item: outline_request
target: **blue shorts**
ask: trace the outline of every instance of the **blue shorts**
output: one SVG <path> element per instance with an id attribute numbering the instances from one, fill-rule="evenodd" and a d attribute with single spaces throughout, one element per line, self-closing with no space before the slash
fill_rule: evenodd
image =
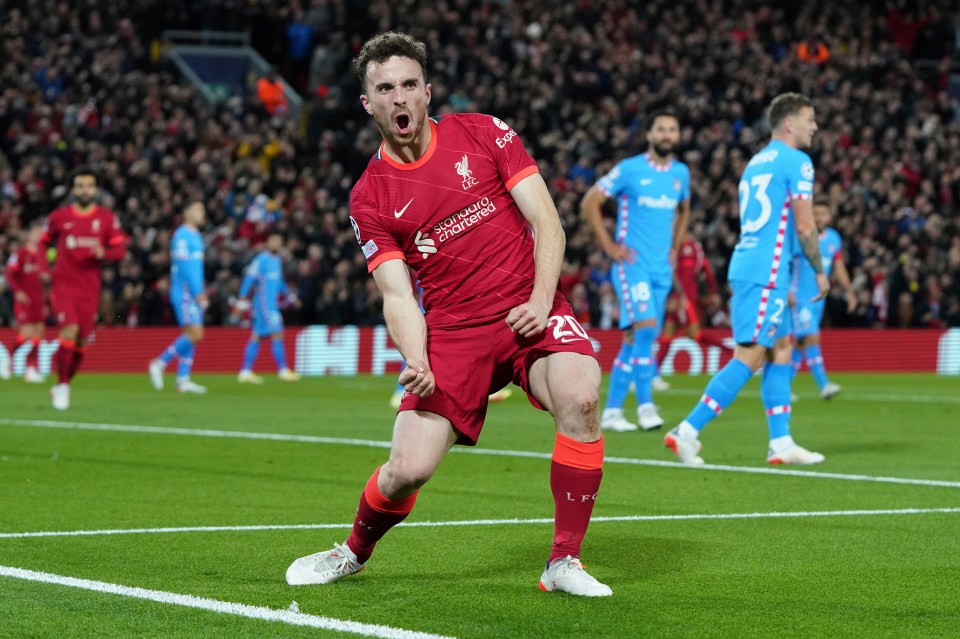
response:
<path id="1" fill-rule="evenodd" d="M 802 338 L 820 333 L 820 326 L 825 306 L 825 299 L 815 302 L 806 301 L 802 303 L 798 302 L 793 309 L 793 315 L 794 333 L 797 338 Z"/>
<path id="2" fill-rule="evenodd" d="M 284 327 L 283 323 L 282 316 L 279 310 L 270 310 L 272 311 L 255 312 L 253 318 L 252 325 L 252 329 L 255 334 L 260 337 L 266 337 L 282 331 Z"/>
<path id="3" fill-rule="evenodd" d="M 179 325 L 182 327 L 194 325 L 203 325 L 203 310 L 192 296 L 188 292 L 184 291 L 178 297 L 171 296 L 171 303 Z"/>
<path id="4" fill-rule="evenodd" d="M 615 263 L 611 270 L 611 277 L 614 289 L 618 298 L 620 311 L 619 329 L 627 329 L 637 323 L 647 320 L 655 320 L 658 334 L 662 328 L 664 317 L 666 300 L 672 287 L 671 277 L 661 278 L 650 277 L 646 271 L 628 264 Z"/>
<path id="5" fill-rule="evenodd" d="M 738 344 L 760 344 L 771 349 L 777 339 L 789 335 L 791 330 L 790 314 L 787 305 L 787 289 L 768 288 L 751 282 L 731 281 L 730 285 L 732 289 L 731 310 L 734 341 Z"/>

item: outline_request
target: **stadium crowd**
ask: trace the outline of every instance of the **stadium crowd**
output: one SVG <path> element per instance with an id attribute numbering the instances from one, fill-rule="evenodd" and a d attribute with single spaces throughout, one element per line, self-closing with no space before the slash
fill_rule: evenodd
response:
<path id="1" fill-rule="evenodd" d="M 666 106 L 679 114 L 683 123 L 679 154 L 692 171 L 692 232 L 703 244 L 722 285 L 738 230 L 737 178 L 764 138 L 762 108 L 779 92 L 797 90 L 814 99 L 820 128 L 811 151 L 817 171 L 817 191 L 830 201 L 859 304 L 850 314 L 840 294 L 829 303 L 826 322 L 835 326 L 960 327 L 960 107 L 948 91 L 951 66 L 957 68 L 956 16 L 938 2 L 838 3 L 822 0 L 779 6 L 745 0 L 529 2 L 454 0 L 442 3 L 330 0 L 226 2 L 21 0 L 0 5 L 0 259 L 4 264 L 19 234 L 65 200 L 68 171 L 84 163 L 100 172 L 104 203 L 117 212 L 131 240 L 125 259 L 105 270 L 101 318 L 107 324 L 150 325 L 174 323 L 168 300 L 169 238 L 186 203 L 197 198 L 207 205 L 208 324 L 228 324 L 245 265 L 271 229 L 284 232 L 286 278 L 303 303 L 289 310 L 288 323 L 381 324 L 381 299 L 349 227 L 348 192 L 380 142 L 376 127 L 361 108 L 350 62 L 366 35 L 389 29 L 405 30 L 429 45 L 433 112 L 474 111 L 494 114 L 512 125 L 532 152 L 553 194 L 568 238 L 561 285 L 581 319 L 602 327 L 617 326 L 608 264 L 579 214 L 579 201 L 589 186 L 620 159 L 643 149 L 644 114 Z M 304 124 L 259 105 L 252 78 L 250 95 L 210 106 L 167 59 L 161 37 L 162 28 L 250 29 L 254 44 L 308 100 Z M 10 324 L 10 296 L 0 278 L 0 325 Z M 705 310 L 710 324 L 722 327 L 726 320 L 722 301 Z"/>

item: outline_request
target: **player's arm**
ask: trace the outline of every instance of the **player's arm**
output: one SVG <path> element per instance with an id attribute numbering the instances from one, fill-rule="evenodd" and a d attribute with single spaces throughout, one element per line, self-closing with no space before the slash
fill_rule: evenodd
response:
<path id="1" fill-rule="evenodd" d="M 231 314 L 237 316 L 251 308 L 250 298 L 252 294 L 251 289 L 256 285 L 257 263 L 256 257 L 246 269 Z"/>
<path id="2" fill-rule="evenodd" d="M 187 284 L 191 295 L 201 307 L 206 308 L 209 302 L 205 291 L 204 270 L 204 266 L 202 260 L 188 260 L 183 261 L 181 267 L 186 271 L 187 277 Z"/>
<path id="3" fill-rule="evenodd" d="M 709 260 L 706 256 L 705 252 L 700 253 L 700 269 L 706 279 L 709 292 L 711 296 L 718 296 L 718 288 L 716 276 L 713 268 Z"/>
<path id="4" fill-rule="evenodd" d="M 690 215 L 690 199 L 680 201 L 677 207 L 673 228 L 673 242 L 670 252 L 670 260 L 671 264 L 675 264 L 679 249 L 685 240 L 687 232 Z"/>
<path id="5" fill-rule="evenodd" d="M 524 337 L 536 335 L 546 329 L 549 312 L 553 305 L 565 248 L 565 235 L 561 226 L 558 213 L 542 176 L 537 172 L 517 182 L 510 192 L 524 217 L 534 232 L 535 244 L 534 258 L 535 264 L 534 287 L 529 301 L 512 309 L 506 319 L 511 329 Z"/>
<path id="6" fill-rule="evenodd" d="M 393 341 L 403 356 L 408 367 L 400 374 L 399 381 L 409 393 L 422 397 L 428 397 L 435 390 L 435 379 L 430 367 L 427 351 L 427 332 L 426 323 L 414 293 L 406 263 L 399 259 L 390 259 L 383 262 L 371 272 L 382 294 L 384 301 L 383 306 L 386 325 Z"/>
<path id="7" fill-rule="evenodd" d="M 95 255 L 100 259 L 106 261 L 118 261 L 122 259 L 126 253 L 127 239 L 122 230 L 118 218 L 114 214 L 112 223 L 107 232 L 107 236 L 104 245 L 95 250 Z"/>
<path id="8" fill-rule="evenodd" d="M 798 240 L 804 254 L 815 272 L 819 293 L 809 301 L 818 301 L 825 298 L 830 289 L 829 280 L 824 272 L 821 254 L 819 247 L 819 235 L 813 215 L 812 199 L 805 199 L 799 198 L 792 201 L 792 206 Z"/>
<path id="9" fill-rule="evenodd" d="M 47 219 L 42 229 L 38 244 L 38 251 L 43 261 L 54 260 L 49 257 L 50 249 L 56 246 L 58 231 L 57 215 L 51 214 Z"/>
<path id="10" fill-rule="evenodd" d="M 834 268 L 833 272 L 844 291 L 847 303 L 847 308 L 848 312 L 853 312 L 857 305 L 856 296 L 853 289 L 851 278 L 842 258 L 842 252 L 838 252 L 835 258 Z"/>
<path id="11" fill-rule="evenodd" d="M 9 257 L 6 266 L 5 273 L 10 290 L 13 292 L 15 301 L 24 304 L 30 301 L 29 297 L 23 289 L 22 277 L 22 268 L 16 252 Z"/>
<path id="12" fill-rule="evenodd" d="M 604 192 L 595 183 L 583 197 L 580 204 L 581 214 L 594 234 L 601 249 L 612 259 L 619 262 L 624 261 L 632 262 L 634 258 L 633 253 L 628 247 L 616 243 L 610 235 L 603 222 L 601 207 L 608 198 Z"/>

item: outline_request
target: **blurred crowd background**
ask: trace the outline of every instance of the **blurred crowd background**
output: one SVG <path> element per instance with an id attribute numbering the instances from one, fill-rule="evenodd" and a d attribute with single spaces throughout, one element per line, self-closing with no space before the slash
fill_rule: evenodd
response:
<path id="1" fill-rule="evenodd" d="M 0 0 L 0 264 L 4 264 L 22 232 L 67 199 L 66 176 L 78 164 L 89 164 L 101 174 L 102 202 L 117 212 L 131 240 L 126 258 L 104 270 L 102 322 L 117 325 L 161 325 L 175 322 L 167 298 L 170 237 L 186 201 L 201 199 L 208 209 L 206 270 L 211 300 L 207 323 L 225 325 L 245 266 L 271 229 L 284 233 L 286 278 L 303 303 L 286 311 L 288 324 L 382 324 L 381 300 L 349 225 L 348 193 L 380 143 L 379 133 L 359 102 L 360 85 L 349 65 L 366 37 L 388 29 L 407 31 L 428 44 L 433 113 L 482 112 L 499 116 L 519 133 L 552 191 L 568 237 L 561 284 L 580 318 L 596 327 L 616 327 L 616 310 L 606 257 L 599 251 L 578 211 L 583 192 L 619 160 L 644 150 L 645 114 L 668 106 L 681 116 L 680 157 L 692 171 L 692 234 L 703 243 L 725 294 L 703 308 L 706 325 L 726 325 L 726 267 L 738 234 L 737 181 L 747 159 L 766 142 L 763 109 L 777 93 L 798 90 L 814 99 L 820 128 L 811 151 L 817 171 L 817 191 L 831 202 L 859 305 L 850 313 L 839 291 L 830 297 L 825 323 L 836 327 L 960 327 L 960 105 L 958 90 L 958 13 L 954 2 L 837 2 L 773 3 L 743 0 L 564 1 L 458 0 L 441 1 L 275 0 Z M 248 94 L 210 105 L 171 63 L 161 34 L 168 29 L 247 31 L 254 46 L 305 100 L 300 119 L 268 99 L 261 78 L 250 78 Z M 0 275 L 0 325 L 11 324 L 11 298 Z"/>

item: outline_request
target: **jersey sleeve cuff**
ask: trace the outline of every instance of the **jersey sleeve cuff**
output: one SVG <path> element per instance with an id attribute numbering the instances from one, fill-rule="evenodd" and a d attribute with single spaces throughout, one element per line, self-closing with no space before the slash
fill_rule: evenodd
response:
<path id="1" fill-rule="evenodd" d="M 521 170 L 508 180 L 505 186 L 508 191 L 509 191 L 521 181 L 526 178 L 538 172 L 538 168 L 537 165 L 533 164 Z"/>
<path id="2" fill-rule="evenodd" d="M 368 263 L 368 272 L 372 273 L 378 266 L 387 261 L 395 259 L 399 259 L 406 262 L 405 255 L 400 251 L 391 251 L 378 256 L 369 262 Z"/>

